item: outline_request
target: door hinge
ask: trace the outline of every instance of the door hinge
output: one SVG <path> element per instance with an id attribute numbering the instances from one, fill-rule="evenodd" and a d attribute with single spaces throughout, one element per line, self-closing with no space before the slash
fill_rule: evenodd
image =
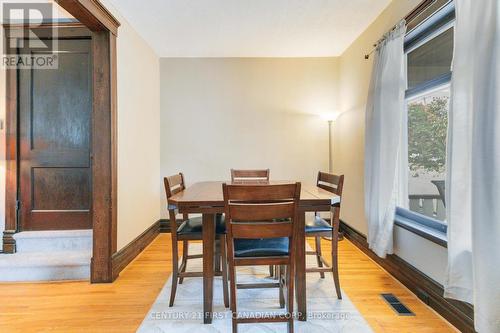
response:
<path id="1" fill-rule="evenodd" d="M 15 207 L 15 226 L 16 232 L 19 232 L 20 230 L 20 212 L 21 202 L 20 200 L 16 200 Z"/>

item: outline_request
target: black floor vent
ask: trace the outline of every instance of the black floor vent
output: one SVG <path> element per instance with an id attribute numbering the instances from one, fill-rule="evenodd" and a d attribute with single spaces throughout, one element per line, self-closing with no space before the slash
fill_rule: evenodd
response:
<path id="1" fill-rule="evenodd" d="M 414 316 L 415 314 L 402 303 L 397 297 L 389 293 L 387 294 L 383 293 L 385 294 L 381 294 L 382 298 L 389 304 L 398 315 L 405 316 Z"/>

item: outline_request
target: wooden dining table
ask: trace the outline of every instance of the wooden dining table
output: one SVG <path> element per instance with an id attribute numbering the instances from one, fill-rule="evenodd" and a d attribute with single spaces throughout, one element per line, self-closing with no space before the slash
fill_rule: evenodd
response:
<path id="1" fill-rule="evenodd" d="M 205 324 L 211 324 L 213 315 L 212 305 L 213 299 L 214 261 L 215 233 L 215 214 L 224 213 L 224 204 L 222 188 L 223 181 L 197 182 L 183 191 L 176 194 L 169 199 L 169 204 L 177 206 L 179 213 L 193 213 L 202 214 L 203 262 L 203 316 Z M 297 244 L 295 286 L 296 290 L 297 310 L 299 320 L 305 321 L 307 317 L 306 298 L 306 265 L 305 216 L 306 212 L 313 212 L 330 211 L 332 205 L 340 204 L 340 197 L 314 185 L 302 184 L 299 207 Z M 294 183 L 293 181 L 259 181 L 258 184 L 273 184 Z M 251 181 L 238 182 L 240 183 L 256 184 Z"/>

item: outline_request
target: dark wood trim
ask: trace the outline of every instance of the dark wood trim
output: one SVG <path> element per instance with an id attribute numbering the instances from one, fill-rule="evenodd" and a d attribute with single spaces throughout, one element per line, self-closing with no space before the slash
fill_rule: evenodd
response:
<path id="1" fill-rule="evenodd" d="M 74 20 L 75 21 L 59 22 L 43 22 L 40 24 L 36 25 L 36 29 L 41 29 L 45 28 L 48 29 L 59 28 L 57 29 L 64 28 L 77 28 L 84 27 L 84 26 L 81 22 Z M 32 27 L 32 23 L 27 22 L 25 23 L 3 23 L 2 26 L 6 29 L 12 30 L 17 29 L 22 29 L 26 27 L 30 27 L 33 28 L 35 27 Z"/>
<path id="2" fill-rule="evenodd" d="M 171 233 L 170 222 L 168 219 L 160 219 L 154 223 L 146 230 L 124 247 L 112 255 L 112 270 L 113 280 L 117 278 L 120 272 L 146 248 L 156 237 L 160 233 Z M 177 220 L 178 226 L 182 223 L 181 219 Z"/>
<path id="3" fill-rule="evenodd" d="M 360 233 L 341 220 L 341 229 L 344 233 L 345 237 L 349 240 L 389 273 L 402 283 L 416 295 L 420 299 L 432 308 L 462 332 L 469 333 L 474 333 L 474 319 L 473 306 L 467 303 L 445 298 L 443 296 L 444 291 L 443 286 L 426 275 L 396 255 L 388 255 L 385 260 L 377 256 L 374 252 L 369 249 L 366 236 Z"/>
<path id="4" fill-rule="evenodd" d="M 116 130 L 112 127 L 117 125 L 113 117 L 117 115 L 113 112 L 112 73 L 113 62 L 112 51 L 114 35 L 107 31 L 93 32 L 92 40 L 94 57 L 93 98 L 92 139 L 92 147 L 93 199 L 92 203 L 93 223 L 93 254 L 91 268 L 91 282 L 113 282 L 111 256 L 116 250 L 116 187 L 114 179 L 116 175 L 114 156 L 116 148 L 116 142 L 113 137 Z"/>
<path id="5" fill-rule="evenodd" d="M 112 255 L 112 271 L 113 279 L 116 279 L 121 271 L 139 255 L 158 235 L 160 232 L 160 220 L 152 224 L 148 229 L 147 229 L 128 244 L 117 252 Z"/>
<path id="6" fill-rule="evenodd" d="M 80 39 L 91 38 L 91 31 L 85 26 L 78 22 L 74 23 L 68 24 L 61 24 L 58 23 L 51 26 L 50 24 L 43 24 L 39 26 L 30 28 L 31 29 L 36 29 L 36 33 L 39 38 L 53 38 L 53 30 L 57 28 L 58 39 Z M 18 38 L 20 30 L 21 32 L 24 28 L 24 25 L 4 25 L 5 38 Z"/>
<path id="7" fill-rule="evenodd" d="M 159 223 L 159 227 L 160 233 L 171 233 L 171 229 L 170 220 L 168 219 L 161 219 L 157 222 Z M 183 221 L 182 219 L 178 219 L 176 220 L 177 226 L 181 226 L 180 225 Z"/>
<path id="8" fill-rule="evenodd" d="M 93 256 L 91 262 L 91 282 L 113 282 L 112 265 L 112 254 L 116 252 L 117 236 L 117 142 L 116 138 L 117 92 L 117 70 L 116 37 L 118 28 L 120 24 L 98 0 L 57 0 L 58 4 L 72 15 L 80 22 L 92 31 L 93 65 L 93 103 L 92 126 L 92 160 L 93 188 L 92 209 L 93 231 Z M 17 74 L 15 70 L 7 70 L 7 103 L 6 107 L 7 155 L 6 210 L 6 230 L 4 234 L 5 244 L 4 251 L 15 251 L 15 242 L 11 235 L 18 230 L 16 213 L 17 187 L 17 94 Z"/>
<path id="9" fill-rule="evenodd" d="M 6 71 L 6 119 L 5 123 L 6 133 L 6 176 L 5 199 L 5 229 L 3 239 L 3 251 L 6 253 L 14 253 L 16 250 L 15 240 L 12 236 L 18 230 L 17 221 L 17 192 L 18 172 L 17 168 L 18 154 L 17 130 L 18 126 L 17 121 L 17 94 L 18 96 L 17 71 L 9 67 Z"/>
<path id="10" fill-rule="evenodd" d="M 93 31 L 109 31 L 116 36 L 118 28 L 120 24 L 116 18 L 97 0 L 56 0 L 57 3 L 83 24 Z"/>
<path id="11" fill-rule="evenodd" d="M 14 233 L 15 235 L 15 230 L 5 230 L 3 233 L 3 248 L 2 253 L 7 253 L 11 254 L 16 252 L 16 244 L 15 240 L 13 237 Z"/>
<path id="12" fill-rule="evenodd" d="M 116 34 L 109 34 L 110 41 L 110 54 L 109 58 L 110 64 L 110 88 L 110 110 L 108 111 L 110 114 L 110 135 L 106 143 L 110 145 L 111 153 L 111 164 L 110 162 L 111 174 L 111 223 L 110 230 L 111 228 L 110 241 L 112 253 L 117 252 L 117 204 L 118 200 L 117 193 L 118 182 L 117 177 L 118 173 L 117 150 L 118 152 L 117 119 L 118 115 L 117 106 L 117 47 Z"/>
<path id="13" fill-rule="evenodd" d="M 91 262 L 91 282 L 95 283 L 106 282 L 112 282 L 117 275 L 113 274 L 112 256 L 117 250 L 117 143 L 116 137 L 117 129 L 116 119 L 117 113 L 117 66 L 116 39 L 118 28 L 120 24 L 106 8 L 97 0 L 56 0 L 58 4 L 92 31 L 93 57 L 93 106 L 92 141 L 93 199 L 92 203 L 93 223 L 93 256 Z"/>

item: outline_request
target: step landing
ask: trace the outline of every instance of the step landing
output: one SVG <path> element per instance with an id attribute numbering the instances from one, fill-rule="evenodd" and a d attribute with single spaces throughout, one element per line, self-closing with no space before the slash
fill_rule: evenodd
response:
<path id="1" fill-rule="evenodd" d="M 15 234 L 17 252 L 14 254 L 0 254 L 0 281 L 5 282 L 48 281 L 67 280 L 90 280 L 90 262 L 92 251 L 92 230 L 66 230 L 64 231 L 26 231 Z"/>

